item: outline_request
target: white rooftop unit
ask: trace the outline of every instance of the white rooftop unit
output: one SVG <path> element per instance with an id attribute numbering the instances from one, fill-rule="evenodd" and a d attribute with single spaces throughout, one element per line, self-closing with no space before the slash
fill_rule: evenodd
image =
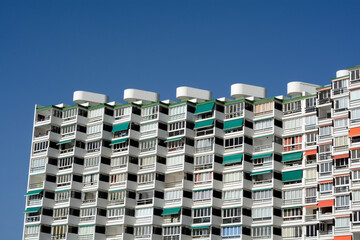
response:
<path id="1" fill-rule="evenodd" d="M 347 70 L 338 70 L 336 73 L 336 78 L 343 77 L 349 75 L 349 71 Z"/>
<path id="2" fill-rule="evenodd" d="M 80 104 L 88 103 L 93 104 L 106 103 L 109 101 L 109 97 L 107 95 L 96 93 L 84 91 L 75 91 L 73 94 L 73 102 Z"/>
<path id="3" fill-rule="evenodd" d="M 292 98 L 309 95 L 316 94 L 316 88 L 320 87 L 322 86 L 318 85 L 302 82 L 295 81 L 293 82 L 289 82 L 287 85 L 287 95 L 291 97 Z"/>
<path id="4" fill-rule="evenodd" d="M 266 98 L 267 92 L 266 88 L 257 86 L 239 83 L 237 83 L 231 85 L 231 97 L 235 99 L 240 99 L 249 97 L 262 98 Z"/>
<path id="5" fill-rule="evenodd" d="M 158 102 L 160 97 L 160 96 L 158 93 L 147 91 L 135 89 L 125 89 L 124 92 L 124 101 L 129 102 L 135 102 L 139 101 L 148 102 Z"/>
<path id="6" fill-rule="evenodd" d="M 212 95 L 211 91 L 200 89 L 190 87 L 182 86 L 183 87 L 178 87 L 176 90 L 176 97 L 179 101 L 183 101 L 193 99 L 197 99 L 207 101 L 212 99 Z"/>

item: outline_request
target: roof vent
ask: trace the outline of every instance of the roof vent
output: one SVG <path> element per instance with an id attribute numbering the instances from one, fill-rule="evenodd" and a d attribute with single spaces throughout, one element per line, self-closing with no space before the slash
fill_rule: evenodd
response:
<path id="1" fill-rule="evenodd" d="M 266 88 L 257 86 L 239 83 L 235 84 L 232 84 L 231 87 L 231 97 L 235 99 L 240 99 L 249 97 L 266 98 L 267 93 Z"/>
<path id="2" fill-rule="evenodd" d="M 129 102 L 143 101 L 144 102 L 158 102 L 160 97 L 160 96 L 158 93 L 147 91 L 135 89 L 125 89 L 124 92 L 124 101 Z"/>
<path id="3" fill-rule="evenodd" d="M 207 101 L 212 99 L 212 94 L 211 92 L 206 90 L 182 86 L 183 87 L 178 87 L 176 90 L 176 97 L 179 101 L 183 101 L 193 99 L 197 99 Z"/>
<path id="4" fill-rule="evenodd" d="M 82 104 L 89 103 L 93 104 L 106 103 L 109 101 L 109 97 L 107 95 L 90 92 L 84 91 L 75 91 L 73 94 L 73 102 L 77 103 L 78 104 Z"/>

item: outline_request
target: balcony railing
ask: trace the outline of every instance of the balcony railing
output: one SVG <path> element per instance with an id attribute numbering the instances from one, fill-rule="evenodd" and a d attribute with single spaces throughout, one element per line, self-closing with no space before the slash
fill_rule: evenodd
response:
<path id="1" fill-rule="evenodd" d="M 317 219 L 317 215 L 315 214 L 311 215 L 305 215 L 305 220 L 306 222 L 311 221 L 316 221 Z"/>
<path id="2" fill-rule="evenodd" d="M 208 151 L 212 151 L 213 150 L 213 146 L 207 146 L 205 147 L 200 147 L 195 149 L 196 153 L 204 152 Z"/>
<path id="3" fill-rule="evenodd" d="M 29 185 L 29 189 L 40 188 L 42 188 L 44 186 L 44 182 L 40 182 L 36 183 L 30 183 Z"/>
<path id="4" fill-rule="evenodd" d="M 41 205 L 42 203 L 42 199 L 38 199 L 36 200 L 31 200 L 27 201 L 27 206 Z"/>
<path id="5" fill-rule="evenodd" d="M 45 169 L 45 165 L 43 166 L 33 167 L 30 169 L 30 173 L 43 172 Z"/>
<path id="6" fill-rule="evenodd" d="M 319 104 L 323 104 L 330 103 L 331 99 L 330 101 L 330 98 L 325 98 L 323 99 L 319 99 L 318 102 Z"/>
<path id="7" fill-rule="evenodd" d="M 316 203 L 317 201 L 316 197 L 307 197 L 306 196 L 305 201 L 306 204 L 311 203 Z"/>
<path id="8" fill-rule="evenodd" d="M 83 216 L 85 217 L 80 217 L 80 222 L 84 222 L 91 221 L 95 220 L 95 216 Z"/>
<path id="9" fill-rule="evenodd" d="M 169 115 L 169 121 L 181 119 L 185 118 L 186 114 L 185 113 L 182 113 L 174 115 Z"/>
<path id="10" fill-rule="evenodd" d="M 239 151 L 241 151 L 243 147 L 243 144 L 238 145 L 228 146 L 224 148 L 224 152 Z"/>
<path id="11" fill-rule="evenodd" d="M 66 149 L 63 150 L 60 150 L 60 154 L 70 153 L 74 151 L 74 147 Z"/>
<path id="12" fill-rule="evenodd" d="M 94 234 L 88 234 L 84 235 L 78 235 L 78 240 L 93 240 L 94 238 Z"/>
<path id="13" fill-rule="evenodd" d="M 302 204 L 302 198 L 298 198 L 300 199 L 284 199 L 283 202 L 284 205 L 289 205 Z"/>
<path id="14" fill-rule="evenodd" d="M 264 184 L 272 183 L 272 179 L 265 179 L 263 180 L 253 180 L 253 184 L 255 185 Z"/>
<path id="15" fill-rule="evenodd" d="M 223 224 L 238 223 L 242 222 L 241 221 L 241 216 L 234 216 L 236 217 L 227 218 L 223 218 Z"/>
<path id="16" fill-rule="evenodd" d="M 40 221 L 40 215 L 36 216 L 30 216 L 26 217 L 26 221 L 27 223 L 36 222 Z"/>
<path id="17" fill-rule="evenodd" d="M 201 136 L 210 135 L 214 133 L 214 129 L 212 128 L 213 129 L 201 130 L 196 131 L 196 136 Z"/>
<path id="18" fill-rule="evenodd" d="M 66 234 L 65 233 L 63 234 L 59 234 L 53 235 L 51 236 L 51 240 L 62 240 L 66 239 Z"/>
<path id="19" fill-rule="evenodd" d="M 122 205 L 126 202 L 125 201 L 124 199 L 120 199 L 118 200 L 109 200 L 109 205 L 111 206 L 118 205 Z"/>
<path id="20" fill-rule="evenodd" d="M 141 205 L 152 204 L 153 203 L 153 199 L 151 198 L 147 199 L 140 199 L 136 201 L 136 205 Z"/>
<path id="21" fill-rule="evenodd" d="M 346 88 L 339 88 L 337 89 L 333 89 L 333 95 L 336 95 L 348 92 L 348 89 Z"/>
<path id="22" fill-rule="evenodd" d="M 168 217 L 164 217 L 163 222 L 165 224 L 175 223 L 179 223 L 181 218 L 179 217 L 181 216 L 170 216 Z"/>

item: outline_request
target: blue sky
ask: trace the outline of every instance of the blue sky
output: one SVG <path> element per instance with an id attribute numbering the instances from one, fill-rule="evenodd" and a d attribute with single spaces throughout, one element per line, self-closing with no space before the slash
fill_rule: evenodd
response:
<path id="1" fill-rule="evenodd" d="M 123 88 L 136 88 L 158 92 L 162 99 L 175 99 L 175 91 L 177 86 L 189 86 L 203 88 L 213 91 L 213 97 L 229 97 L 231 83 L 248 83 L 268 88 L 268 96 L 286 94 L 286 83 L 290 81 L 302 81 L 324 85 L 329 83 L 337 70 L 360 64 L 359 51 L 358 11 L 360 6 L 360 1 L 275 1 L 214 1 L 210 0 L 118 1 L 67 0 L 55 1 L 44 0 L 8 1 L 0 0 L 0 71 L 2 110 L 0 121 L 2 137 L 0 141 L 1 156 L 0 181 L 3 194 L 0 200 L 1 212 L 0 225 L 1 239 L 21 239 L 22 227 L 31 139 L 34 104 L 48 105 L 62 103 L 72 104 L 72 94 L 76 89 L 108 94 L 111 100 L 122 101 Z"/>

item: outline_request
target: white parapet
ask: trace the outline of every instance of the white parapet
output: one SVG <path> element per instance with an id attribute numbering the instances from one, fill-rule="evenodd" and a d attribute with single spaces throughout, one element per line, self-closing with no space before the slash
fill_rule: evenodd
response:
<path id="1" fill-rule="evenodd" d="M 158 93 L 147 91 L 135 89 L 125 89 L 124 92 L 124 101 L 129 102 L 135 102 L 139 101 L 150 102 L 158 102 L 160 97 L 160 96 Z"/>
<path id="2" fill-rule="evenodd" d="M 97 104 L 102 103 L 106 103 L 109 101 L 109 97 L 107 95 L 90 92 L 84 91 L 75 91 L 73 95 L 73 102 L 77 103 L 78 104 L 90 103 Z"/>
<path id="3" fill-rule="evenodd" d="M 302 82 L 295 81 L 293 82 L 289 82 L 287 85 L 287 95 L 293 98 L 296 97 L 305 96 L 309 95 L 316 94 L 316 88 L 320 87 L 322 86 L 318 85 Z"/>
<path id="4" fill-rule="evenodd" d="M 338 70 L 336 73 L 336 78 L 337 78 L 349 75 L 349 71 L 347 70 Z"/>
<path id="5" fill-rule="evenodd" d="M 238 99 L 250 97 L 262 98 L 266 98 L 267 92 L 266 88 L 257 86 L 239 83 L 237 83 L 231 85 L 231 97 L 235 99 Z"/>
<path id="6" fill-rule="evenodd" d="M 183 101 L 193 99 L 197 99 L 207 101 L 212 99 L 212 92 L 207 90 L 200 89 L 183 86 L 182 87 L 178 87 L 176 90 L 176 97 L 179 101 Z"/>

